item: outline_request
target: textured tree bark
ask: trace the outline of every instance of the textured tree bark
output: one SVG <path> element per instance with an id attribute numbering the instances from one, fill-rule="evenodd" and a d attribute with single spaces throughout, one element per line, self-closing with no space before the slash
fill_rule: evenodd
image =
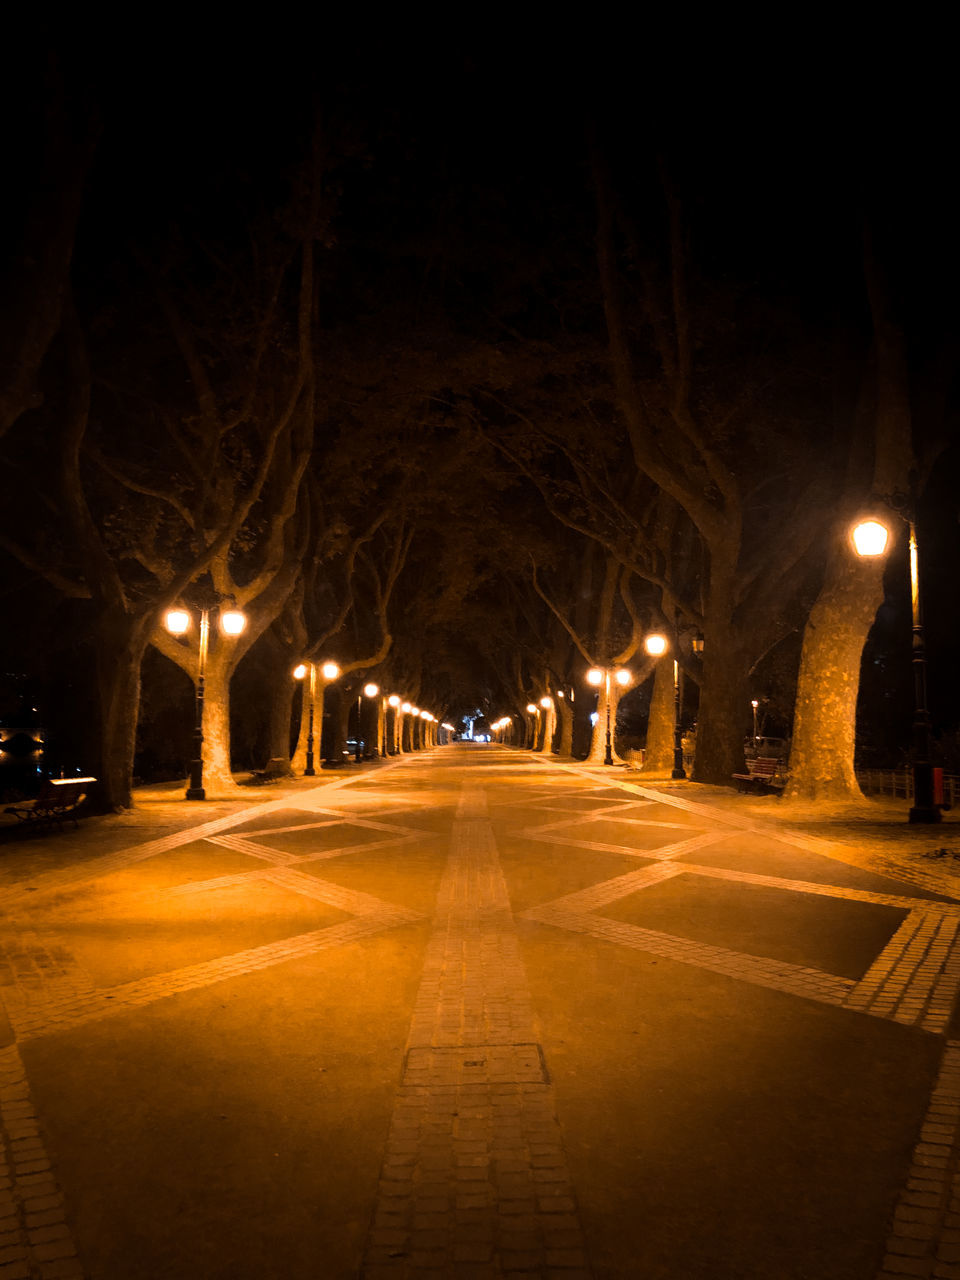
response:
<path id="1" fill-rule="evenodd" d="M 295 694 L 294 681 L 284 668 L 271 677 L 268 736 L 270 760 L 284 759 L 289 764 L 291 760 L 291 733 L 293 705 Z"/>
<path id="2" fill-rule="evenodd" d="M 749 660 L 745 658 L 728 618 L 709 617 L 704 643 L 703 674 L 697 725 L 696 748 L 693 776 L 695 781 L 723 785 L 731 785 L 732 774 L 742 771 L 744 763 L 744 736 L 748 706 L 747 687 Z"/>
<path id="3" fill-rule="evenodd" d="M 572 756 L 573 744 L 573 709 L 566 698 L 557 701 L 557 710 L 560 729 L 558 747 L 558 753 L 561 757 L 568 758 Z"/>
<path id="4" fill-rule="evenodd" d="M 863 796 L 855 777 L 855 722 L 863 646 L 883 597 L 882 578 L 887 556 L 860 560 L 848 541 L 849 527 L 840 527 L 834 533 L 824 583 L 804 632 L 786 796 L 798 800 L 863 801 Z M 873 457 L 872 487 L 875 494 L 891 494 L 899 488 L 910 488 L 910 473 L 918 465 L 914 455 L 906 337 L 896 319 L 891 291 L 884 267 L 876 256 L 872 230 L 867 227 L 864 240 L 864 268 L 875 339 L 875 389 L 868 435 Z M 842 506 L 849 521 L 867 499 L 861 466 L 851 465 Z"/>
<path id="5" fill-rule="evenodd" d="M 838 536 L 833 547 L 824 585 L 812 610 L 805 629 L 797 692 L 786 797 L 806 801 L 864 801 L 854 770 L 856 712 L 863 647 L 883 597 L 882 579 L 885 560 L 860 560 L 842 538 Z"/>
<path id="6" fill-rule="evenodd" d="M 598 688 L 597 720 L 592 732 L 590 751 L 585 763 L 595 765 L 604 763 L 606 754 L 607 708 L 607 698 L 606 679 Z M 620 698 L 620 686 L 611 678 L 609 697 L 611 744 L 611 753 L 614 764 L 625 764 L 624 759 L 617 754 L 615 746 L 617 709 Z"/>
<path id="7" fill-rule="evenodd" d="M 309 674 L 304 679 L 304 687 L 301 705 L 296 745 L 291 760 L 291 768 L 295 774 L 302 774 L 307 766 L 307 754 L 309 734 L 309 713 L 310 709 Z M 321 761 L 320 746 L 324 709 L 325 684 L 322 677 L 317 675 L 313 709 L 314 740 L 313 744 L 314 768 L 319 769 Z"/>
<path id="8" fill-rule="evenodd" d="M 108 811 L 129 808 L 132 804 L 132 776 L 140 698 L 140 670 L 147 642 L 142 621 L 133 623 L 126 615 L 119 617 L 107 612 L 97 628 L 96 655 L 96 672 L 100 720 L 95 771 L 98 782 L 92 801 L 98 808 Z"/>
<path id="9" fill-rule="evenodd" d="M 674 697 L 673 664 L 670 655 L 664 655 L 656 664 L 654 675 L 643 767 L 645 773 L 668 773 L 672 770 L 674 757 Z"/>
<path id="10" fill-rule="evenodd" d="M 202 723 L 203 741 L 203 785 L 207 795 L 240 792 L 231 770 L 230 721 L 229 687 L 234 665 L 232 650 L 220 645 L 211 645 L 205 673 L 205 692 Z"/>
<path id="11" fill-rule="evenodd" d="M 544 725 L 542 741 L 539 748 L 539 754 L 553 754 L 553 743 L 556 727 L 556 715 L 555 704 L 543 710 L 543 719 Z"/>

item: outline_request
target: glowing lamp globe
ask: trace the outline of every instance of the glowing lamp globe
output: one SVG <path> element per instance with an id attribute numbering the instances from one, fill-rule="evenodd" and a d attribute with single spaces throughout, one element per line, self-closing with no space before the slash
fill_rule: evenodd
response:
<path id="1" fill-rule="evenodd" d="M 363 691 L 364 695 L 370 698 L 375 697 L 379 691 L 379 686 L 374 683 L 368 683 L 364 686 Z"/>
<path id="2" fill-rule="evenodd" d="M 620 685 L 623 686 L 630 684 L 632 677 L 630 671 L 626 669 L 619 669 L 615 675 L 616 682 Z"/>
<path id="3" fill-rule="evenodd" d="M 301 680 L 305 678 L 307 671 L 307 666 L 301 662 L 294 670 L 293 673 L 294 679 Z"/>
<path id="4" fill-rule="evenodd" d="M 588 683 L 593 686 L 598 686 L 602 683 L 604 674 L 602 670 L 594 668 L 588 671 L 586 678 Z"/>
<path id="5" fill-rule="evenodd" d="M 233 637 L 238 636 L 244 632 L 247 622 L 246 614 L 238 610 L 228 610 L 222 613 L 220 620 L 221 629 L 225 635 Z"/>
<path id="6" fill-rule="evenodd" d="M 166 629 L 173 635 L 182 635 L 188 630 L 190 623 L 190 616 L 188 612 L 182 609 L 171 609 L 166 613 L 164 621 Z"/>
<path id="7" fill-rule="evenodd" d="M 862 557 L 873 557 L 882 555 L 886 550 L 889 532 L 885 525 L 878 521 L 872 519 L 858 523 L 852 530 L 852 538 L 857 554 Z"/>
<path id="8" fill-rule="evenodd" d="M 396 708 L 400 706 L 401 700 L 398 695 L 394 694 L 389 696 L 387 701 L 390 706 Z"/>
<path id="9" fill-rule="evenodd" d="M 647 636 L 644 642 L 644 647 L 649 656 L 657 657 L 663 655 L 666 651 L 668 646 L 666 637 L 660 634 L 652 634 Z"/>
<path id="10" fill-rule="evenodd" d="M 334 662 L 327 662 L 321 667 L 322 674 L 325 680 L 330 681 L 336 680 L 340 673 L 339 666 Z"/>

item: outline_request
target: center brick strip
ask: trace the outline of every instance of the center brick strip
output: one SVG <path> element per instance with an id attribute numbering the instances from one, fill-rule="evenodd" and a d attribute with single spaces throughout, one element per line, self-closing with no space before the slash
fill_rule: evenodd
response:
<path id="1" fill-rule="evenodd" d="M 363 1273 L 366 1280 L 468 1273 L 473 1277 L 558 1275 L 580 1280 L 589 1276 L 575 1200 L 563 1150 L 554 1097 L 535 1032 L 531 999 L 483 792 L 462 792 L 408 1041 L 405 1067 L 392 1119 Z"/>

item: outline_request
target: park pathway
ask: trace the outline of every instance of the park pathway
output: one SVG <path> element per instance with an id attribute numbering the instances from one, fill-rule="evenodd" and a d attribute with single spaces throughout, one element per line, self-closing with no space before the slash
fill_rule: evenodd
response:
<path id="1" fill-rule="evenodd" d="M 277 789 L 209 818 L 185 803 L 182 825 L 157 838 L 142 807 L 143 831 L 118 848 L 107 819 L 88 821 L 77 834 L 3 848 L 0 910 L 0 1280 L 402 1280 L 420 1276 L 784 1280 L 960 1279 L 960 1040 L 953 1038 L 960 973 L 960 894 L 949 866 L 904 856 L 878 857 L 752 818 L 735 804 L 708 804 L 695 786 L 656 788 L 623 770 L 593 769 L 493 747 L 461 745 Z"/>

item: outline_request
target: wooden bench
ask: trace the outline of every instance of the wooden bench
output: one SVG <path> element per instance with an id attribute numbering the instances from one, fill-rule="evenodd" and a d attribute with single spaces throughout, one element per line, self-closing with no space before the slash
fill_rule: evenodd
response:
<path id="1" fill-rule="evenodd" d="M 84 799 L 90 786 L 97 781 L 93 776 L 73 779 L 47 780 L 36 797 L 6 807 L 4 812 L 15 815 L 18 820 L 32 827 L 51 826 L 55 825 L 62 829 L 64 821 L 69 817 L 78 827 L 77 810 Z"/>
<path id="2" fill-rule="evenodd" d="M 781 764 L 779 758 L 759 757 L 747 762 L 749 773 L 738 773 L 732 776 L 737 783 L 739 792 L 746 792 L 753 789 L 761 792 L 766 788 L 781 789 L 785 784 L 785 779 L 780 776 Z"/>
<path id="3" fill-rule="evenodd" d="M 264 768 L 251 771 L 251 780 L 256 785 L 265 784 L 285 777 L 292 776 L 289 760 L 283 757 L 272 758 Z"/>

